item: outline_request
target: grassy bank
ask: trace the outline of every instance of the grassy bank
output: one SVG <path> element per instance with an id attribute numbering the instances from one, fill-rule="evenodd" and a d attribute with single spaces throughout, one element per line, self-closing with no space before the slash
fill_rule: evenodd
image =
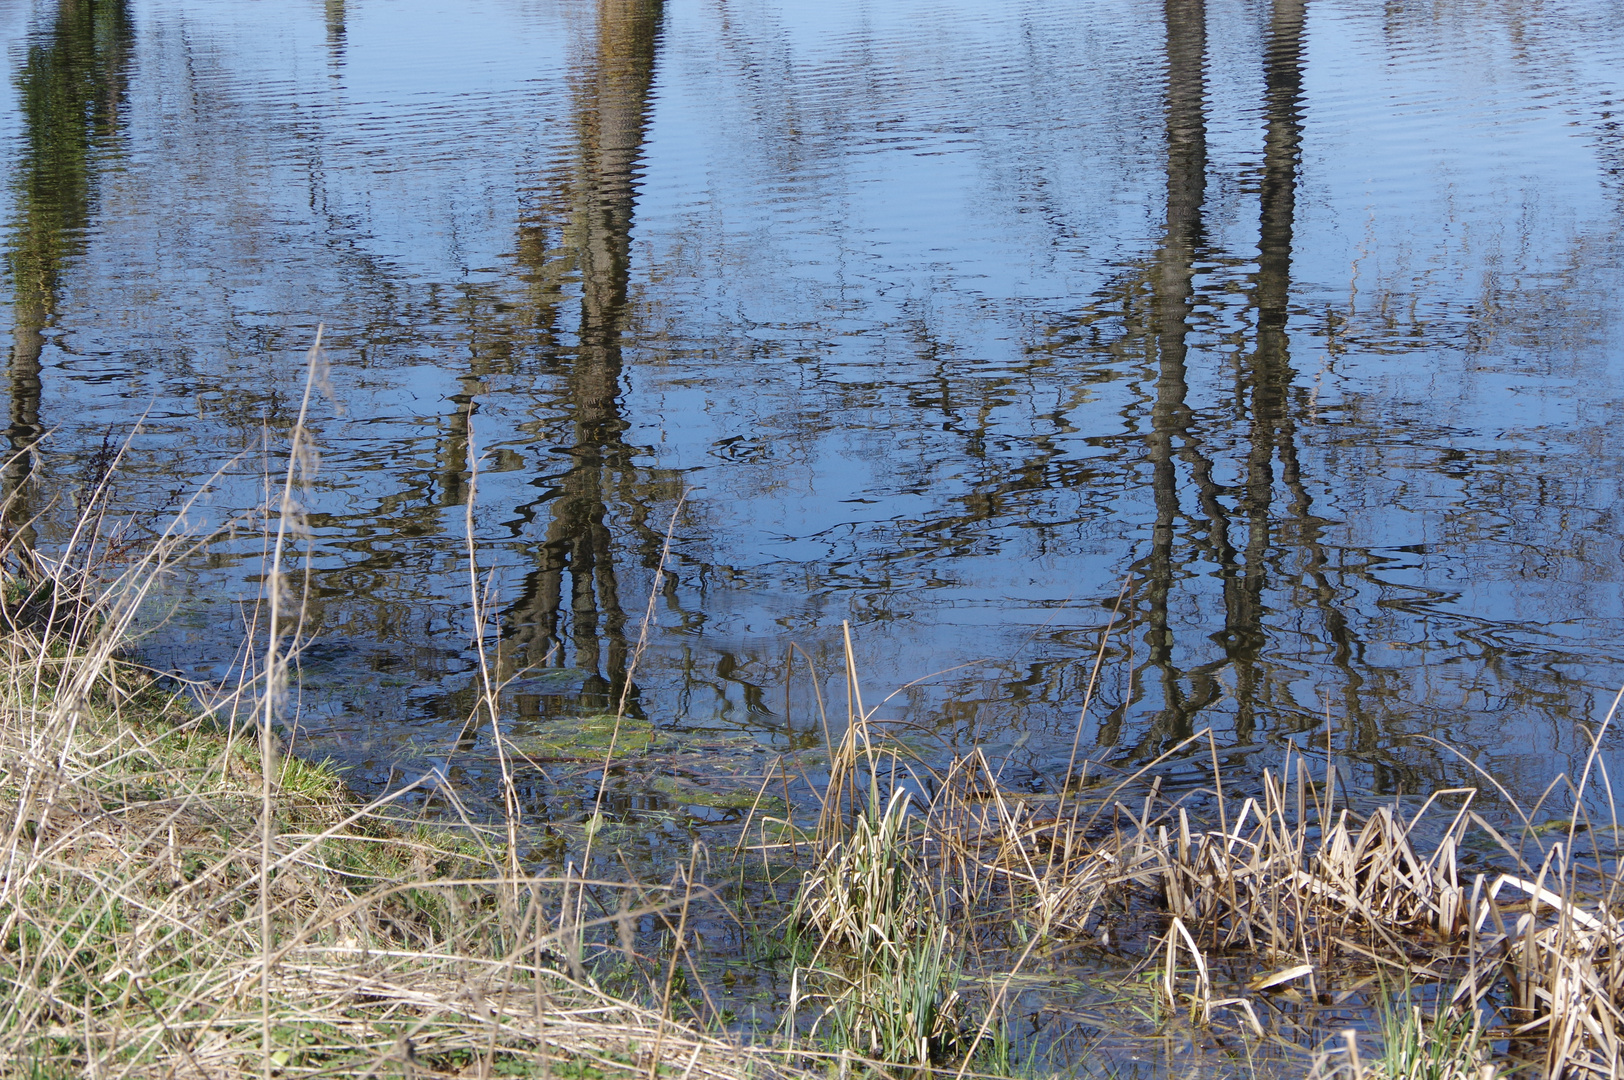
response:
<path id="1" fill-rule="evenodd" d="M 796 1074 L 786 1055 L 672 1020 L 670 993 L 607 994 L 595 978 L 605 947 L 635 954 L 629 926 L 648 920 L 676 929 L 698 891 L 692 878 L 656 885 L 521 873 L 512 829 L 466 820 L 422 825 L 396 808 L 425 778 L 365 805 L 347 791 L 337 769 L 286 755 L 274 728 L 299 625 L 278 612 L 281 588 L 268 601 L 270 650 L 235 691 L 167 685 L 126 656 L 134 621 L 154 582 L 201 545 L 175 529 L 137 545 L 102 526 L 105 479 L 56 560 L 12 540 L 0 551 L 0 1077 L 460 1076 L 464 1075 L 754 1077 Z M 283 524 L 297 519 L 291 469 L 281 505 Z M 270 579 L 279 584 L 283 534 L 277 531 Z"/>
<path id="2" fill-rule="evenodd" d="M 347 796 L 336 772 L 286 756 L 266 764 L 255 730 L 240 723 L 243 702 L 227 698 L 214 712 L 160 686 L 118 652 L 128 613 L 124 599 L 58 591 L 50 618 L 11 604 L 11 625 L 0 644 L 0 1007 L 0 1074 L 20 1076 L 437 1075 L 759 1075 L 785 1071 L 781 1063 L 597 990 L 576 959 L 593 920 L 569 918 L 565 890 L 583 884 L 516 875 L 501 840 L 480 829 L 415 828 L 390 814 L 388 801 L 363 807 Z M 681 906 L 672 888 L 603 883 L 594 892 L 624 892 L 618 915 L 632 919 Z M 42 590 L 11 578 L 12 599 Z"/>

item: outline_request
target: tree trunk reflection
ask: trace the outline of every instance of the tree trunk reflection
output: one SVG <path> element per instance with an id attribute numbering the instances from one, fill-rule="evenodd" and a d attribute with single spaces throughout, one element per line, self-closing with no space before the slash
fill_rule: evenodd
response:
<path id="1" fill-rule="evenodd" d="M 1149 624 L 1145 637 L 1149 650 L 1147 663 L 1161 681 L 1162 712 L 1150 726 L 1153 739 L 1181 738 L 1193 714 L 1212 700 L 1216 692 L 1212 679 L 1201 679 L 1186 696 L 1175 663 L 1169 604 L 1176 572 L 1175 531 L 1181 512 L 1175 443 L 1185 446 L 1184 456 L 1210 487 L 1211 466 L 1192 443 L 1192 414 L 1188 404 L 1187 357 L 1190 313 L 1194 300 L 1194 259 L 1204 240 L 1203 215 L 1207 174 L 1205 75 L 1206 30 L 1204 0 L 1165 0 L 1164 11 L 1167 62 L 1166 131 L 1167 148 L 1166 213 L 1163 240 L 1150 271 L 1151 298 L 1150 331 L 1158 361 L 1147 456 L 1151 465 L 1156 515 L 1148 558 L 1141 564 Z M 1197 493 L 1227 577 L 1230 563 L 1227 514 L 1208 489 Z"/>
<path id="2" fill-rule="evenodd" d="M 0 479 L 7 508 L 6 527 L 25 547 L 33 540 L 27 523 L 31 517 L 26 488 L 34 468 L 33 447 L 41 435 L 42 356 L 49 331 L 56 319 L 64 268 L 84 251 L 84 234 L 93 213 L 100 154 L 119 131 L 133 28 L 124 0 L 60 0 L 50 29 L 32 34 L 23 64 L 16 77 L 23 123 L 22 147 L 13 170 L 14 207 L 6 260 L 14 296 L 13 337 L 9 368 L 9 460 Z"/>
<path id="3" fill-rule="evenodd" d="M 614 546 L 606 518 L 615 481 L 633 469 L 619 402 L 634 203 L 634 168 L 641 153 L 662 5 L 659 0 L 600 0 L 596 48 L 580 77 L 576 101 L 577 151 L 561 244 L 554 249 L 535 228 L 521 236 L 521 257 L 527 260 L 532 281 L 551 292 L 572 266 L 581 291 L 578 342 L 567 372 L 564 404 L 571 425 L 570 466 L 557 483 L 538 567 L 527 576 L 523 596 L 507 611 L 507 633 L 514 664 L 566 663 L 589 674 L 589 690 L 617 697 L 623 688 L 627 664 L 626 617 L 618 595 Z"/>
<path id="4" fill-rule="evenodd" d="M 1339 667 L 1354 684 L 1349 626 L 1333 605 L 1335 592 L 1324 573 L 1329 561 L 1318 539 L 1320 528 L 1300 473 L 1289 393 L 1294 379 L 1288 332 L 1295 199 L 1302 133 L 1301 94 L 1305 0 L 1273 0 L 1265 60 L 1263 179 L 1259 201 L 1259 246 L 1251 297 L 1255 331 L 1252 351 L 1242 362 L 1233 412 L 1241 424 L 1238 440 L 1217 428 L 1205 439 L 1189 402 L 1188 362 L 1192 315 L 1201 305 L 1195 265 L 1206 247 L 1203 218 L 1207 173 L 1205 98 L 1205 14 L 1203 0 L 1164 0 L 1168 78 L 1166 223 L 1162 243 L 1145 275 L 1151 302 L 1143 331 L 1157 358 L 1147 446 L 1155 509 L 1149 553 L 1138 564 L 1148 656 L 1133 676 L 1131 700 L 1141 701 L 1149 692 L 1141 677 L 1153 674 L 1161 706 L 1129 755 L 1152 753 L 1192 734 L 1196 714 L 1218 702 L 1225 692 L 1216 675 L 1225 667 L 1232 669 L 1235 742 L 1249 743 L 1271 694 L 1270 675 L 1262 659 L 1268 585 L 1306 584 L 1325 618 Z M 1173 597 L 1179 580 L 1190 568 L 1177 549 L 1180 521 L 1189 521 L 1192 543 L 1216 565 L 1223 601 L 1222 657 L 1181 669 L 1174 639 Z M 1283 556 L 1274 494 L 1277 478 L 1291 497 L 1286 512 L 1304 571 L 1296 577 L 1277 565 Z M 1241 483 L 1228 490 L 1216 481 L 1211 447 L 1233 445 L 1240 454 Z M 1112 746 L 1131 703 L 1126 701 L 1100 730 L 1100 743 Z M 1182 506 L 1180 462 L 1187 472 L 1192 508 Z M 1243 530 L 1240 549 L 1232 538 L 1235 526 Z M 1221 252 L 1204 252 L 1216 263 Z"/>

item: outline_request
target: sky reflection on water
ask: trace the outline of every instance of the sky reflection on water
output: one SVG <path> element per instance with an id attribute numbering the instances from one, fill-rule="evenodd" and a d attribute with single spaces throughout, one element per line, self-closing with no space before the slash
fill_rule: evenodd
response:
<path id="1" fill-rule="evenodd" d="M 65 0 L 0 11 L 13 43 L 0 108 L 11 200 L 5 235 L 11 443 L 51 434 L 4 476 L 49 543 L 89 459 L 145 412 L 118 507 L 144 523 L 224 466 L 209 507 L 215 521 L 260 503 L 297 408 L 303 349 L 325 323 L 335 401 L 316 424 L 323 469 L 310 495 L 318 640 L 304 660 L 303 726 L 372 784 L 456 736 L 473 700 L 463 528 L 469 499 L 482 560 L 498 571 L 503 673 L 524 675 L 509 699 L 516 733 L 618 700 L 668 524 L 684 491 L 655 632 L 628 691 L 634 711 L 684 739 L 736 738 L 767 751 L 814 723 L 805 665 L 784 694 L 788 645 L 804 647 L 837 697 L 841 623 L 850 619 L 866 684 L 885 689 L 955 667 L 885 706 L 940 752 L 981 744 L 1035 786 L 1063 771 L 1099 637 L 1127 580 L 1082 745 L 1096 760 L 1139 761 L 1209 724 L 1231 745 L 1307 744 L 1323 728 L 1373 791 L 1460 781 L 1467 768 L 1421 736 L 1440 736 L 1527 794 L 1585 750 L 1610 686 L 1624 678 L 1618 532 L 1620 239 L 1624 141 L 1616 122 L 1624 15 L 1606 2 L 1360 5 L 1341 0 L 975 3 L 333 0 L 289 6 L 230 0 Z M 226 673 L 259 572 L 259 543 L 245 537 L 192 566 L 147 645 L 154 662 L 205 678 Z M 476 784 L 489 739 L 478 732 L 458 748 Z"/>

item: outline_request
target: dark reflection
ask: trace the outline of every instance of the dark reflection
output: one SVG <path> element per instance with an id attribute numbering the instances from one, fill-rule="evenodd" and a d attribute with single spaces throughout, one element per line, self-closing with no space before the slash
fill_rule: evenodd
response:
<path id="1" fill-rule="evenodd" d="M 1254 298 L 1257 330 L 1251 369 L 1252 451 L 1247 462 L 1246 505 L 1248 524 L 1246 603 L 1257 606 L 1260 627 L 1263 617 L 1264 551 L 1287 549 L 1293 567 L 1275 569 L 1289 602 L 1313 607 L 1321 616 L 1323 636 L 1342 688 L 1336 714 L 1357 733 L 1351 749 L 1369 755 L 1378 726 L 1360 692 L 1365 682 L 1355 658 L 1362 648 L 1345 612 L 1341 591 L 1329 576 L 1333 560 L 1321 539 L 1326 523 L 1314 510 L 1299 460 L 1297 418 L 1308 411 L 1304 401 L 1291 401 L 1295 377 L 1288 331 L 1296 199 L 1301 161 L 1305 0 L 1273 0 L 1265 66 L 1266 118 L 1258 264 Z M 1275 674 L 1280 686 L 1273 692 L 1254 686 L 1241 704 L 1244 719 L 1262 702 L 1291 700 L 1285 684 L 1299 673 L 1287 667 Z M 1275 461 L 1288 499 L 1284 514 L 1273 515 L 1285 524 L 1273 537 L 1270 531 Z M 1391 782 L 1384 765 L 1374 762 L 1377 788 L 1385 788 Z M 1319 723 L 1319 717 L 1302 716 L 1296 726 Z M 1242 736 L 1250 736 L 1250 724 L 1239 725 Z M 1265 645 L 1260 632 L 1254 644 L 1259 651 Z"/>
<path id="2" fill-rule="evenodd" d="M 444 507 L 465 505 L 468 498 L 469 463 L 468 458 L 470 427 L 477 405 L 477 395 L 483 390 L 478 368 L 484 365 L 477 365 L 474 371 L 460 377 L 460 391 L 450 397 L 454 408 L 447 421 L 446 432 L 440 451 L 439 488 L 439 504 Z"/>
<path id="3" fill-rule="evenodd" d="M 1363 700 L 1362 665 L 1354 662 L 1362 649 L 1329 573 L 1333 561 L 1321 540 L 1326 522 L 1314 512 L 1298 456 L 1297 416 L 1307 409 L 1289 399 L 1295 378 L 1288 329 L 1297 185 L 1301 163 L 1303 85 L 1302 76 L 1306 0 L 1273 0 L 1265 69 L 1266 109 L 1263 180 L 1260 195 L 1260 240 L 1255 295 L 1257 335 L 1252 364 L 1253 447 L 1247 470 L 1247 511 L 1249 519 L 1247 601 L 1261 606 L 1263 567 L 1252 558 L 1282 539 L 1269 537 L 1269 500 L 1274 490 L 1273 461 L 1278 460 L 1281 484 L 1289 497 L 1285 518 L 1289 542 L 1295 549 L 1295 571 L 1281 573 L 1296 603 L 1310 602 L 1320 614 L 1330 659 L 1340 677 L 1341 693 L 1336 712 L 1354 731 L 1354 742 L 1347 749 L 1368 755 L 1377 749 L 1381 728 Z M 1385 766 L 1376 765 L 1378 787 L 1387 785 Z"/>
<path id="4" fill-rule="evenodd" d="M 1147 656 L 1134 675 L 1131 699 L 1115 711 L 1099 735 L 1101 743 L 1115 745 L 1123 718 L 1150 693 L 1142 677 L 1153 674 L 1160 704 L 1131 755 L 1153 753 L 1192 734 L 1196 715 L 1226 694 L 1219 673 L 1229 669 L 1235 742 L 1251 742 L 1262 710 L 1277 697 L 1267 682 L 1276 675 L 1262 661 L 1269 578 L 1285 578 L 1281 532 L 1304 549 L 1292 557 L 1309 568 L 1315 594 L 1328 602 L 1331 596 L 1308 496 L 1301 479 L 1289 393 L 1294 379 L 1287 332 L 1293 228 L 1301 141 L 1301 71 L 1305 5 L 1303 0 L 1275 0 L 1266 48 L 1264 176 L 1259 196 L 1260 240 L 1253 286 L 1254 348 L 1241 364 L 1232 415 L 1244 434 L 1241 439 L 1201 424 L 1188 401 L 1192 315 L 1199 303 L 1195 269 L 1198 258 L 1222 260 L 1222 253 L 1207 250 L 1203 220 L 1207 175 L 1205 88 L 1206 27 L 1203 0 L 1166 0 L 1167 116 L 1166 222 L 1161 246 L 1144 272 L 1150 299 L 1141 332 L 1156 361 L 1146 449 L 1156 507 L 1148 554 L 1138 564 Z M 1198 571 L 1206 562 L 1221 584 L 1223 628 L 1203 631 L 1221 648 L 1217 658 L 1181 670 L 1174 638 L 1174 597 L 1181 579 Z M 1215 480 L 1214 449 L 1232 445 L 1243 458 L 1241 484 L 1228 491 Z M 1274 504 L 1277 461 L 1281 480 L 1292 497 L 1284 530 Z M 1188 529 L 1189 554 L 1184 557 L 1178 542 L 1181 524 Z M 1330 629 L 1340 643 L 1347 635 L 1340 621 Z M 1187 509 L 1180 464 L 1192 489 Z M 1217 361 L 1216 351 L 1202 351 L 1203 360 Z"/>
<path id="5" fill-rule="evenodd" d="M 1110 347 L 1126 357 L 1144 356 L 1144 396 L 1128 414 L 1148 468 L 1154 512 L 1127 613 L 1139 636 L 1127 644 L 1130 676 L 1095 737 L 1114 756 L 1142 761 L 1212 722 L 1235 745 L 1257 748 L 1263 735 L 1307 739 L 1357 760 L 1371 792 L 1422 791 L 1455 768 L 1407 745 L 1410 735 L 1439 735 L 1467 754 L 1503 752 L 1476 732 L 1450 727 L 1453 703 L 1435 685 L 1510 712 L 1532 711 L 1580 725 L 1585 705 L 1550 689 L 1566 677 L 1551 665 L 1521 666 L 1531 625 L 1461 616 L 1456 591 L 1417 584 L 1418 573 L 1441 566 L 1440 553 L 1484 543 L 1472 522 L 1479 507 L 1545 506 L 1548 494 L 1474 493 L 1474 485 L 1503 483 L 1471 468 L 1491 456 L 1447 446 L 1456 433 L 1419 423 L 1394 432 L 1361 402 L 1344 403 L 1330 425 L 1321 417 L 1293 359 L 1294 339 L 1329 349 L 1320 326 L 1337 327 L 1329 316 L 1309 317 L 1292 293 L 1303 126 L 1304 0 L 1272 0 L 1265 43 L 1256 258 L 1215 247 L 1204 225 L 1203 15 L 1199 0 L 1167 0 L 1166 221 L 1154 256 L 1130 266 L 1077 322 L 1084 330 L 1120 319 L 1124 332 Z M 1331 518 L 1373 507 L 1402 520 L 1416 508 L 1392 503 L 1392 479 L 1364 473 L 1358 443 L 1440 442 L 1437 475 L 1450 478 L 1443 543 L 1382 547 L 1348 542 L 1347 536 L 1382 536 L 1367 520 L 1354 530 Z M 1429 686 L 1428 668 L 1367 657 L 1391 648 L 1399 613 L 1438 622 L 1416 636 L 1445 655 L 1467 650 L 1482 673 Z M 1192 387 L 1223 387 L 1230 388 L 1192 407 Z M 1323 486 L 1340 513 L 1316 508 L 1313 492 Z M 1313 482 L 1306 474 L 1310 461 L 1327 473 Z M 1236 311 L 1237 286 L 1244 286 L 1245 309 Z M 1415 472 L 1403 482 L 1423 488 Z"/>
<path id="6" fill-rule="evenodd" d="M 1191 715 L 1214 700 L 1219 688 L 1208 672 L 1198 673 L 1186 694 L 1174 662 L 1174 645 L 1168 610 L 1176 573 L 1175 530 L 1182 515 L 1176 457 L 1181 449 L 1196 474 L 1202 511 L 1207 514 L 1210 545 L 1224 574 L 1227 601 L 1234 575 L 1234 554 L 1229 545 L 1227 512 L 1212 491 L 1212 467 L 1195 441 L 1188 395 L 1187 364 L 1190 311 L 1194 297 L 1194 260 L 1204 241 L 1202 213 L 1206 186 L 1205 48 L 1205 0 L 1165 0 L 1167 66 L 1166 125 L 1167 154 L 1166 213 L 1163 241 L 1148 272 L 1151 295 L 1149 342 L 1158 359 L 1147 456 L 1151 467 L 1156 513 L 1148 556 L 1141 566 L 1147 615 L 1147 667 L 1158 674 L 1162 713 L 1151 722 L 1147 734 L 1154 740 L 1183 738 Z"/>
<path id="7" fill-rule="evenodd" d="M 1246 520 L 1244 585 L 1239 596 L 1243 617 L 1230 633 L 1237 664 L 1237 737 L 1244 742 L 1250 738 L 1262 689 L 1257 682 L 1256 661 L 1263 644 L 1264 591 L 1275 541 L 1272 525 L 1276 457 L 1287 488 L 1302 492 L 1295 431 L 1288 395 L 1294 379 L 1287 328 L 1291 283 L 1292 246 L 1301 139 L 1301 95 L 1305 0 L 1272 0 L 1270 32 L 1266 41 L 1264 173 L 1259 197 L 1260 215 L 1259 250 L 1253 302 L 1256 315 L 1256 340 L 1246 377 L 1249 394 L 1249 443 L 1241 508 Z"/>
<path id="8" fill-rule="evenodd" d="M 100 156 L 118 133 L 125 92 L 133 28 L 124 0 L 59 0 L 51 25 L 31 33 L 24 62 L 16 77 L 23 123 L 22 149 L 13 170 L 14 208 L 5 256 L 14 296 L 14 327 L 9 369 L 10 411 L 8 432 L 10 461 L 1 480 L 9 508 L 7 530 L 30 518 L 24 488 L 34 468 L 31 448 L 43 431 L 40 413 L 41 363 L 47 332 L 55 324 L 64 268 L 84 251 L 84 234 L 94 210 Z"/>
<path id="9" fill-rule="evenodd" d="M 595 48 L 578 79 L 575 108 L 578 147 L 560 221 L 529 221 L 520 240 L 520 254 L 537 297 L 535 317 L 539 330 L 550 331 L 564 284 L 573 277 L 580 289 L 580 317 L 574 355 L 569 357 L 560 407 L 568 418 L 567 469 L 548 480 L 550 523 L 520 599 L 508 610 L 506 631 L 513 664 L 570 666 L 587 674 L 586 694 L 616 699 L 624 688 L 628 658 L 627 619 L 620 596 L 609 516 L 611 503 L 621 497 L 634 521 L 646 525 L 647 514 L 620 410 L 623 335 L 626 331 L 630 240 L 635 197 L 634 173 L 642 148 L 662 7 L 660 0 L 600 0 Z"/>
<path id="10" fill-rule="evenodd" d="M 346 0 L 324 0 L 326 35 L 329 58 L 335 66 L 343 62 L 347 35 L 346 21 L 347 17 Z"/>

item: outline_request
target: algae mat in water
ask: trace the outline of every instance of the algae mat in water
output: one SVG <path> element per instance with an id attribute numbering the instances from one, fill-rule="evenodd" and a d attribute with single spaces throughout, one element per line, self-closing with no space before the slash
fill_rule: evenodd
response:
<path id="1" fill-rule="evenodd" d="M 548 720 L 543 731 L 512 735 L 505 741 L 517 751 L 531 758 L 602 758 L 613 748 L 616 755 L 646 753 L 654 743 L 656 733 L 650 721 L 607 714 L 595 714 L 580 717 L 562 716 Z"/>

